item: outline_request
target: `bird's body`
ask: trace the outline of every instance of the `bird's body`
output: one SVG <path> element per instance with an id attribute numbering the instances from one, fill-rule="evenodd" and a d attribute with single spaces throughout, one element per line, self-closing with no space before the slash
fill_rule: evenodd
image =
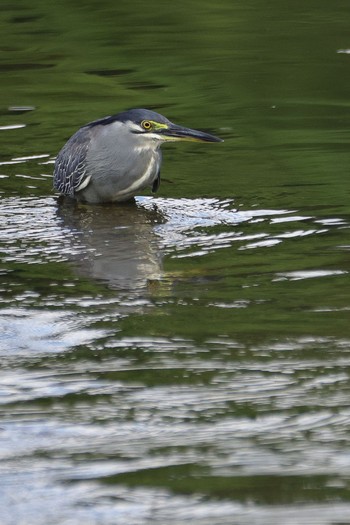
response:
<path id="1" fill-rule="evenodd" d="M 150 110 L 136 109 L 95 121 L 80 128 L 68 141 L 57 156 L 54 172 L 54 188 L 64 195 L 85 202 L 94 203 L 127 201 L 149 185 L 154 192 L 158 189 L 160 181 L 161 154 L 160 147 L 162 143 L 168 140 L 193 140 L 211 142 L 222 141 L 211 135 L 175 125 L 161 115 Z"/>

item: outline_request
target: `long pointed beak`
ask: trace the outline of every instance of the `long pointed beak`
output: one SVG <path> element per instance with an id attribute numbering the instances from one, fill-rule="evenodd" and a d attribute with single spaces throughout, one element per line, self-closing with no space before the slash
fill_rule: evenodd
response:
<path id="1" fill-rule="evenodd" d="M 200 131 L 183 127 L 172 123 L 167 127 L 162 130 L 162 134 L 166 140 L 173 141 L 185 141 L 208 142 L 223 142 L 223 139 L 207 133 Z"/>

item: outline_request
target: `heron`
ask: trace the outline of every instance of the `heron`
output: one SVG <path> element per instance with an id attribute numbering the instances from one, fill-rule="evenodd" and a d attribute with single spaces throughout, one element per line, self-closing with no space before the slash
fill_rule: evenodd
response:
<path id="1" fill-rule="evenodd" d="M 164 142 L 185 141 L 208 142 L 223 142 L 220 138 L 204 132 L 184 127 L 173 123 L 161 114 L 145 109 L 132 109 L 91 122 L 83 126 L 68 140 L 59 153 L 55 162 L 53 186 L 59 193 L 81 202 L 92 203 L 119 202 L 128 201 L 146 187 L 150 187 L 155 194 L 160 184 L 160 170 L 162 159 L 160 147 Z"/>

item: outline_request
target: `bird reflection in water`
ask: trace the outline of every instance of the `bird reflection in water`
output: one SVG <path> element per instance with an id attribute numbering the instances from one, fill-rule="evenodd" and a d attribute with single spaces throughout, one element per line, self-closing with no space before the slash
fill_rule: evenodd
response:
<path id="1" fill-rule="evenodd" d="M 65 228 L 69 228 L 73 234 L 72 241 L 78 245 L 72 247 L 72 259 L 79 274 L 107 283 L 110 288 L 117 289 L 133 296 L 154 287 L 162 276 L 162 255 L 157 237 L 154 232 L 154 227 L 165 220 L 157 209 L 145 209 L 133 201 L 117 206 L 108 204 L 97 206 L 92 206 L 81 204 L 65 199 L 58 199 L 58 205 L 57 212 Z"/>

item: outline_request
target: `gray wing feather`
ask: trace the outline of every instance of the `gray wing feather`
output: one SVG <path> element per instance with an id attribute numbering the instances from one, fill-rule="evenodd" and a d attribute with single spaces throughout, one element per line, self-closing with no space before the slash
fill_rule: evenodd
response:
<path id="1" fill-rule="evenodd" d="M 89 128 L 81 128 L 72 136 L 61 150 L 56 158 L 54 172 L 54 178 L 53 182 L 54 188 L 62 194 L 73 198 L 76 191 L 84 182 L 87 178 L 86 169 L 86 156 L 91 138 L 91 132 Z"/>

